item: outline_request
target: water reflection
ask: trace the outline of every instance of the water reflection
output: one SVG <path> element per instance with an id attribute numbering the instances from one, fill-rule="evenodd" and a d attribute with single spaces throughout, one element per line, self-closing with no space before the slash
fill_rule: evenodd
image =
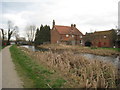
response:
<path id="1" fill-rule="evenodd" d="M 20 46 L 23 47 L 30 49 L 32 51 L 36 51 L 37 49 L 33 46 L 25 45 Z"/>
<path id="2" fill-rule="evenodd" d="M 48 51 L 48 49 L 44 48 L 37 47 L 28 45 L 23 45 L 20 47 L 24 47 L 27 48 L 32 51 Z"/>
<path id="3" fill-rule="evenodd" d="M 96 55 L 92 54 L 85 54 L 87 53 L 83 54 L 82 52 L 81 56 L 87 57 L 86 58 L 91 60 L 94 59 L 101 60 L 105 62 L 111 62 L 116 65 L 118 65 L 119 59 L 118 57 L 105 56 Z"/>

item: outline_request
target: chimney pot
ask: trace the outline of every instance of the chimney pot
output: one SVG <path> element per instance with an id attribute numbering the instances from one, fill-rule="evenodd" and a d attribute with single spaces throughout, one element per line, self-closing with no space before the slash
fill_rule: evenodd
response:
<path id="1" fill-rule="evenodd" d="M 76 27 L 76 24 L 74 24 L 74 27 Z"/>
<path id="2" fill-rule="evenodd" d="M 71 24 L 71 30 L 73 30 L 74 26 L 75 25 Z"/>
<path id="3" fill-rule="evenodd" d="M 55 24 L 55 20 L 53 20 L 53 28 Z"/>
<path id="4" fill-rule="evenodd" d="M 73 24 L 71 24 L 71 27 L 73 27 Z"/>

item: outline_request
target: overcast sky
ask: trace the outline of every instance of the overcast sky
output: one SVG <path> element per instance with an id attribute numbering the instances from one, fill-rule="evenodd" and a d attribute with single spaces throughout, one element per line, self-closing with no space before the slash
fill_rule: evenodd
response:
<path id="1" fill-rule="evenodd" d="M 7 29 L 7 21 L 10 20 L 16 25 L 19 27 L 21 37 L 22 36 L 24 36 L 25 26 L 31 24 L 33 24 L 37 26 L 38 27 L 40 27 L 41 24 L 46 25 L 46 24 L 51 26 L 52 28 L 52 20 L 54 19 L 56 23 L 56 25 L 60 25 L 69 26 L 72 24 L 76 24 L 76 26 L 84 35 L 86 31 L 87 32 L 95 31 L 108 30 L 116 27 L 118 23 L 118 1 L 120 0 L 29 0 L 29 3 L 28 0 L 19 0 L 19 3 L 18 0 L 2 0 L 0 3 L 0 9 L 2 6 L 2 10 L 0 13 L 0 18 L 2 18 L 2 22 L 0 22 L 0 27 Z"/>

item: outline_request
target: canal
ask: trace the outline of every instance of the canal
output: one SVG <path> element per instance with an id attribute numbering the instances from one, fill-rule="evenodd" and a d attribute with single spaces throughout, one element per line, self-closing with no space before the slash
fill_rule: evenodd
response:
<path id="1" fill-rule="evenodd" d="M 77 53 L 74 55 L 79 55 L 83 56 L 88 59 L 91 60 L 96 59 L 97 60 L 101 60 L 105 62 L 110 62 L 114 64 L 114 65 L 118 65 L 119 61 L 119 56 L 115 57 L 116 56 L 103 56 L 97 55 L 86 53 Z M 38 48 L 34 46 L 24 45 L 20 47 L 24 47 L 30 49 L 28 50 L 35 51 L 48 51 L 50 49 L 42 48 Z"/>

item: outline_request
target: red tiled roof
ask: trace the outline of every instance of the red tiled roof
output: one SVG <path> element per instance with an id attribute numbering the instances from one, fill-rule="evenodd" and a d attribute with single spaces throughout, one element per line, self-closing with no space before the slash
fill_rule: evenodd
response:
<path id="1" fill-rule="evenodd" d="M 74 27 L 72 31 L 72 28 L 69 26 L 64 26 L 56 25 L 54 26 L 57 31 L 61 34 L 68 34 L 81 35 L 82 34 L 83 35 L 78 29 Z"/>
<path id="2" fill-rule="evenodd" d="M 113 32 L 115 30 L 106 30 L 104 31 L 97 31 L 93 33 L 95 34 L 109 34 Z"/>

